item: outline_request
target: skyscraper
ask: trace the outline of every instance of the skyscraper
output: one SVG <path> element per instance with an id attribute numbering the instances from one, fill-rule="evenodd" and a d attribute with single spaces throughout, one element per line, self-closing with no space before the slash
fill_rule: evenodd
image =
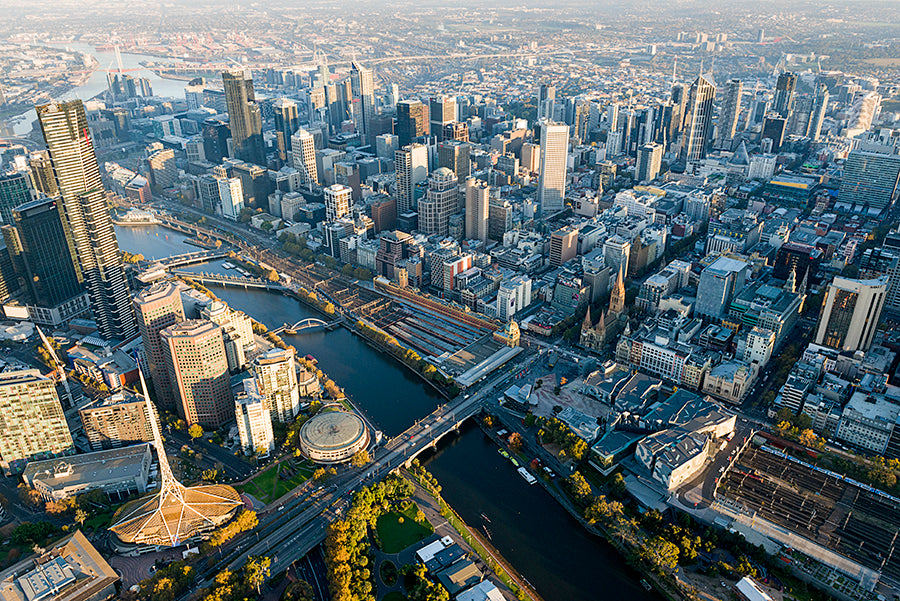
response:
<path id="1" fill-rule="evenodd" d="M 648 182 L 656 178 L 660 171 L 663 152 L 663 145 L 655 143 L 649 143 L 639 147 L 637 153 L 637 159 L 635 169 L 636 182 Z"/>
<path id="2" fill-rule="evenodd" d="M 54 102 L 36 107 L 37 113 L 53 166 L 67 228 L 66 236 L 74 264 L 86 283 L 94 316 L 100 335 L 107 339 L 130 339 L 137 331 L 128 291 L 123 262 L 108 208 L 82 102 L 75 100 L 64 102 Z"/>
<path id="3" fill-rule="evenodd" d="M 426 197 L 419 201 L 419 229 L 427 235 L 436 234 L 442 236 L 447 236 L 449 232 L 449 217 L 457 212 L 459 195 L 457 176 L 449 169 L 443 167 L 436 170 L 429 176 Z"/>
<path id="4" fill-rule="evenodd" d="M 786 120 L 789 116 L 793 107 L 794 93 L 796 85 L 797 77 L 796 73 L 784 72 L 778 78 L 776 85 L 773 110 Z"/>
<path id="5" fill-rule="evenodd" d="M 673 142 L 682 132 L 685 125 L 686 110 L 689 93 L 689 89 L 687 85 L 683 83 L 675 83 L 672 88 L 670 99 L 672 103 L 672 115 L 670 125 L 670 130 L 668 133 L 668 139 Z"/>
<path id="6" fill-rule="evenodd" d="M 274 451 L 275 444 L 270 413 L 254 379 L 248 378 L 243 381 L 243 390 L 235 396 L 235 412 L 241 445 L 245 454 L 250 455 L 257 453 L 264 456 Z"/>
<path id="7" fill-rule="evenodd" d="M 299 127 L 299 119 L 297 105 L 294 101 L 286 98 L 280 98 L 273 102 L 275 130 L 279 152 L 279 157 L 282 161 L 291 162 L 292 142 L 292 137 Z"/>
<path id="8" fill-rule="evenodd" d="M 359 100 L 360 108 L 360 119 L 357 125 L 364 143 L 368 145 L 374 145 L 374 134 L 373 121 L 375 117 L 375 106 L 373 73 L 371 69 L 363 67 L 357 61 L 351 61 L 351 82 L 353 98 Z"/>
<path id="9" fill-rule="evenodd" d="M 300 128 L 293 134 L 291 144 L 293 161 L 293 165 L 300 173 L 304 185 L 311 189 L 318 184 L 318 178 L 314 135 L 305 129 Z"/>
<path id="10" fill-rule="evenodd" d="M 258 356 L 254 359 L 252 368 L 255 375 L 260 395 L 264 398 L 272 420 L 283 422 L 291 422 L 300 412 L 300 397 L 296 372 L 293 346 L 286 349 L 272 349 Z"/>
<path id="11" fill-rule="evenodd" d="M 761 139 L 768 139 L 772 140 L 772 145 L 771 152 L 777 153 L 780 149 L 785 137 L 787 122 L 785 118 L 774 113 L 765 117 L 761 134 Z"/>
<path id="12" fill-rule="evenodd" d="M 26 172 L 13 172 L 0 175 L 0 218 L 7 224 L 12 225 L 14 222 L 12 210 L 16 207 L 32 200 L 31 191 L 29 187 L 28 176 Z"/>
<path id="13" fill-rule="evenodd" d="M 886 277 L 870 280 L 855 280 L 837 276 L 833 279 L 827 290 L 816 334 L 816 343 L 836 349 L 853 352 L 859 350 L 866 351 L 871 344 L 887 294 L 888 282 Z"/>
<path id="14" fill-rule="evenodd" d="M 395 161 L 396 181 L 395 194 L 397 201 L 397 209 L 399 215 L 415 209 L 415 186 L 426 179 L 428 174 L 428 147 L 421 144 L 410 144 L 395 152 Z"/>
<path id="15" fill-rule="evenodd" d="M 464 181 L 470 175 L 470 153 L 471 147 L 469 143 L 456 140 L 448 140 L 446 139 L 438 145 L 438 166 L 448 168 L 452 170 L 460 181 Z"/>
<path id="16" fill-rule="evenodd" d="M 555 100 L 556 92 L 555 86 L 548 84 L 541 84 L 538 89 L 537 120 L 553 118 L 553 109 Z"/>
<path id="17" fill-rule="evenodd" d="M 54 196 L 58 194 L 57 186 L 52 164 L 47 151 L 33 152 L 29 160 L 29 167 L 31 171 L 35 188 L 40 192 L 48 196 Z"/>
<path id="18" fill-rule="evenodd" d="M 443 138 L 443 130 L 445 125 L 456 121 L 456 98 L 449 96 L 437 96 L 430 99 L 430 129 L 431 135 L 435 136 L 440 142 Z"/>
<path id="19" fill-rule="evenodd" d="M 718 126 L 717 146 L 721 148 L 731 148 L 731 142 L 735 136 L 738 118 L 740 113 L 742 89 L 742 82 L 738 79 L 731 79 L 726 84 L 722 108 L 720 112 Z"/>
<path id="20" fill-rule="evenodd" d="M 134 300 L 136 316 L 143 343 L 149 374 L 153 383 L 158 405 L 171 409 L 175 407 L 177 398 L 166 364 L 166 354 L 168 350 L 159 333 L 166 328 L 184 321 L 185 317 L 179 288 L 169 281 L 156 283 L 140 291 Z"/>
<path id="21" fill-rule="evenodd" d="M 252 79 L 248 73 L 240 69 L 222 72 L 222 76 L 234 152 L 234 156 L 240 160 L 262 166 L 266 165 L 263 139 L 262 134 L 262 119 L 259 105 L 256 103 Z"/>
<path id="22" fill-rule="evenodd" d="M 236 222 L 240 217 L 240 212 L 244 208 L 243 197 L 243 187 L 240 179 L 236 177 L 229 178 L 226 177 L 218 179 L 219 196 L 221 203 L 223 217 Z"/>
<path id="23" fill-rule="evenodd" d="M 196 423 L 217 428 L 234 418 L 234 407 L 229 382 L 227 357 L 221 327 L 207 320 L 187 320 L 163 329 L 160 333 L 161 340 L 166 349 L 165 357 L 168 375 L 179 402 L 177 406 L 179 414 L 190 425 Z"/>
<path id="24" fill-rule="evenodd" d="M 486 182 L 470 177 L 466 181 L 465 226 L 465 235 L 467 239 L 474 239 L 486 242 L 488 237 L 490 189 Z"/>
<path id="25" fill-rule="evenodd" d="M 827 111 L 830 96 L 827 88 L 824 84 L 820 84 L 817 88 L 813 99 L 808 128 L 807 129 L 806 136 L 810 137 L 813 141 L 818 141 L 820 137 L 825 115 Z"/>
<path id="26" fill-rule="evenodd" d="M 429 134 L 429 107 L 417 100 L 405 100 L 397 103 L 397 120 L 396 133 L 399 139 L 399 144 L 400 148 L 412 144 L 418 137 Z"/>
<path id="27" fill-rule="evenodd" d="M 872 214 L 880 213 L 890 206 L 894 194 L 900 181 L 900 156 L 856 150 L 850 152 L 845 162 L 838 197 L 838 204 L 846 205 L 855 210 L 865 209 Z"/>
<path id="28" fill-rule="evenodd" d="M 42 376 L 37 369 L 0 373 L 0 417 L 3 425 L 0 429 L 0 467 L 7 475 L 21 472 L 29 460 L 45 459 L 74 453 L 74 444 L 52 379 Z"/>
<path id="29" fill-rule="evenodd" d="M 351 188 L 341 184 L 336 184 L 324 188 L 324 194 L 326 218 L 329 221 L 333 221 L 342 217 L 349 213 L 350 207 Z"/>
<path id="30" fill-rule="evenodd" d="M 694 163 L 706 157 L 711 135 L 713 106 L 715 95 L 715 86 L 707 79 L 701 75 L 694 82 L 691 86 L 686 107 L 681 154 L 681 160 L 688 164 Z"/>
<path id="31" fill-rule="evenodd" d="M 540 133 L 541 167 L 538 186 L 538 201 L 541 205 L 544 217 L 553 212 L 561 211 L 565 205 L 566 175 L 569 129 L 568 125 L 544 120 L 540 125 Z"/>
<path id="32" fill-rule="evenodd" d="M 13 212 L 15 228 L 21 248 L 25 280 L 34 303 L 60 313 L 61 320 L 66 320 L 84 312 L 87 307 L 84 298 L 84 287 L 73 264 L 57 199 L 53 198 L 43 198 L 18 206 Z"/>

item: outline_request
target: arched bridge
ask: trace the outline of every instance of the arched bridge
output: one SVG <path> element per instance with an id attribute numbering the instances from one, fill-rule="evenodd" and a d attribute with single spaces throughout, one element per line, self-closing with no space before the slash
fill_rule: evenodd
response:
<path id="1" fill-rule="evenodd" d="M 342 318 L 338 318 L 332 322 L 327 322 L 318 318 L 305 318 L 292 325 L 286 324 L 279 328 L 271 331 L 276 334 L 286 332 L 297 333 L 324 330 L 331 330 L 336 327 L 342 322 Z"/>

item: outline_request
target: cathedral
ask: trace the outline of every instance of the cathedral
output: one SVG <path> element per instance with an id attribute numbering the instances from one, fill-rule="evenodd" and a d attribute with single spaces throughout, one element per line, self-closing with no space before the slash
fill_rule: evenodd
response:
<path id="1" fill-rule="evenodd" d="M 578 345 L 596 353 L 601 353 L 605 347 L 615 341 L 619 334 L 626 328 L 628 321 L 627 311 L 625 307 L 625 290 L 623 274 L 620 266 L 616 282 L 611 294 L 608 312 L 602 312 L 597 323 L 592 325 L 591 313 L 589 307 L 582 325 Z"/>

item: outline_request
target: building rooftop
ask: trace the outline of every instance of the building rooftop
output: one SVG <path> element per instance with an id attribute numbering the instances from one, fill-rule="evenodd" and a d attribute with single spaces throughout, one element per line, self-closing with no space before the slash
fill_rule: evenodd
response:
<path id="1" fill-rule="evenodd" d="M 65 488 L 81 482 L 101 482 L 115 480 L 124 481 L 133 480 L 141 476 L 144 470 L 144 463 L 150 454 L 150 447 L 148 443 L 121 448 L 99 451 L 55 459 L 29 462 L 22 476 L 25 481 L 32 485 L 35 480 L 40 481 L 50 489 Z"/>

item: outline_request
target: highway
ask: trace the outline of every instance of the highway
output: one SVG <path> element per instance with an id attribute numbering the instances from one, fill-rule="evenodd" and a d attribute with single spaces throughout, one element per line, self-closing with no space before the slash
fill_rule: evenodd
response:
<path id="1" fill-rule="evenodd" d="M 292 497 L 279 506 L 267 508 L 261 513 L 260 525 L 225 545 L 218 556 L 205 567 L 198 569 L 200 576 L 199 586 L 204 586 L 222 569 L 237 570 L 244 564 L 249 556 L 264 555 L 272 558 L 271 575 L 278 574 L 303 557 L 325 538 L 327 526 L 341 515 L 349 504 L 353 494 L 360 488 L 380 480 L 432 445 L 439 439 L 470 417 L 475 416 L 496 392 L 496 388 L 504 386 L 513 375 L 506 370 L 490 380 L 477 392 L 440 406 L 401 434 L 391 439 L 382 447 L 375 450 L 373 460 L 369 465 L 341 473 L 326 487 L 313 488 L 314 484 L 310 480 L 294 491 Z M 189 591 L 181 599 L 187 599 Z"/>

